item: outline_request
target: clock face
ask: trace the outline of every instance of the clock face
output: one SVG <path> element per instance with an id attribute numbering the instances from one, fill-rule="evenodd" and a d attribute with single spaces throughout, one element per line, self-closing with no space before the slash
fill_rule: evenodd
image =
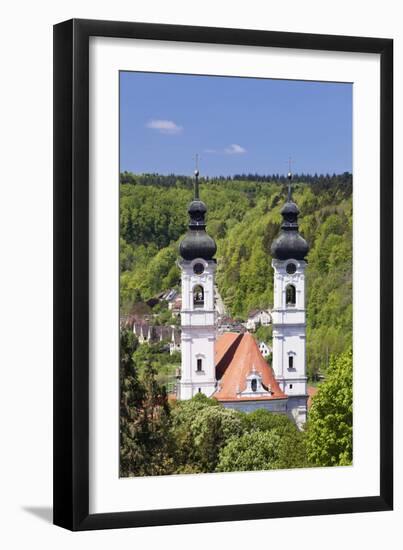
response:
<path id="1" fill-rule="evenodd" d="M 294 263 L 290 263 L 286 265 L 286 270 L 288 274 L 294 274 L 296 271 L 296 265 Z"/>
<path id="2" fill-rule="evenodd" d="M 203 264 L 199 263 L 197 263 L 193 266 L 193 270 L 195 274 L 200 275 L 204 272 L 204 268 Z"/>

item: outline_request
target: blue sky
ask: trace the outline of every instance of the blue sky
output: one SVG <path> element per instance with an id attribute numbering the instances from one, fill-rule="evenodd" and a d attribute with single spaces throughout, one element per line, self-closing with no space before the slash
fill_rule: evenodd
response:
<path id="1" fill-rule="evenodd" d="M 211 176 L 220 175 L 229 176 L 237 173 L 284 174 L 288 169 L 288 157 L 292 158 L 292 168 L 295 173 L 339 173 L 352 170 L 352 84 L 225 77 L 218 77 L 149 73 L 121 72 L 120 77 L 120 169 L 138 173 L 193 174 L 195 153 L 200 154 L 200 175 Z"/>

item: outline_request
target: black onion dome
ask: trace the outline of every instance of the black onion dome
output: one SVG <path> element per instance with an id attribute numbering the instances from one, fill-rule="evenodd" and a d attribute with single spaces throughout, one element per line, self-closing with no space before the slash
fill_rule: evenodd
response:
<path id="1" fill-rule="evenodd" d="M 209 260 L 213 259 L 217 249 L 214 239 L 207 234 L 205 230 L 206 226 L 205 217 L 207 210 L 205 203 L 200 200 L 198 196 L 198 172 L 196 175 L 195 198 L 190 204 L 188 208 L 189 218 L 189 228 L 184 238 L 181 242 L 179 248 L 180 254 L 184 260 L 192 260 L 198 258 Z"/>
<path id="2" fill-rule="evenodd" d="M 188 260 L 192 260 L 198 258 L 209 260 L 213 259 L 217 248 L 214 239 L 207 234 L 204 230 L 189 230 L 180 244 L 180 253 L 183 259 Z"/>
<path id="3" fill-rule="evenodd" d="M 288 199 L 281 211 L 283 219 L 279 236 L 273 241 L 271 248 L 271 253 L 274 258 L 280 260 L 294 259 L 297 260 L 305 260 L 309 250 L 308 242 L 298 233 L 298 220 L 299 210 L 296 204 L 291 199 L 291 193 L 289 189 L 289 194 Z"/>
<path id="4" fill-rule="evenodd" d="M 272 256 L 277 259 L 282 260 L 292 259 L 299 260 L 305 260 L 306 257 L 309 251 L 309 246 L 303 237 L 297 232 L 285 231 L 281 231 L 279 236 L 273 241 L 271 249 Z"/>
<path id="5" fill-rule="evenodd" d="M 292 215 L 298 216 L 300 212 L 297 205 L 292 201 L 287 201 L 283 207 L 281 211 L 282 217 Z"/>
<path id="6" fill-rule="evenodd" d="M 199 199 L 194 199 L 189 205 L 188 211 L 189 215 L 195 214 L 199 213 L 206 214 L 207 210 L 207 208 L 204 202 Z"/>

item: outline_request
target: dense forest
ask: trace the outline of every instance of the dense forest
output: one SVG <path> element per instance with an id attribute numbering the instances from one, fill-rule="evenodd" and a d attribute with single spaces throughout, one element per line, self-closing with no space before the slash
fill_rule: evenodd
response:
<path id="1" fill-rule="evenodd" d="M 350 173 L 338 175 L 295 175 L 293 187 L 293 197 L 300 209 L 300 231 L 309 243 L 307 282 L 307 364 L 310 380 L 315 380 L 319 372 L 326 373 L 331 358 L 349 349 L 352 339 L 352 179 Z M 262 176 L 244 174 L 231 178 L 201 178 L 201 197 L 208 207 L 207 230 L 217 241 L 217 284 L 229 312 L 234 318 L 245 319 L 251 308 L 272 306 L 273 274 L 271 266 L 270 246 L 280 227 L 280 211 L 286 196 L 285 177 L 276 175 Z M 136 175 L 126 172 L 121 175 L 120 238 L 121 306 L 122 314 L 131 313 L 148 299 L 162 291 L 180 284 L 180 275 L 176 262 L 178 258 L 178 244 L 187 229 L 187 206 L 192 197 L 192 179 L 186 176 Z"/>

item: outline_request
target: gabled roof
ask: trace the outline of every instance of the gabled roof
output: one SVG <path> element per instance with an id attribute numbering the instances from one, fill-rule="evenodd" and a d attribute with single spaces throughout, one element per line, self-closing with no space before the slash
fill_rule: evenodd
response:
<path id="1" fill-rule="evenodd" d="M 288 398 L 280 388 L 275 378 L 272 368 L 263 357 L 253 336 L 249 333 L 242 334 L 226 333 L 217 339 L 216 346 L 216 376 L 219 381 L 219 389 L 213 396 L 220 401 L 264 400 L 283 399 Z M 271 389 L 271 394 L 251 396 L 253 397 L 240 396 L 240 392 L 244 391 L 246 387 L 246 379 L 253 369 L 261 375 L 262 379 L 262 383 L 265 389 Z"/>
<path id="2" fill-rule="evenodd" d="M 265 314 L 271 317 L 270 313 L 267 309 L 261 308 L 259 309 L 253 309 L 249 311 L 248 315 L 248 319 L 254 318 L 254 317 L 258 315 Z"/>
<path id="3" fill-rule="evenodd" d="M 238 333 L 227 332 L 218 337 L 216 342 L 215 349 L 216 379 L 220 379 L 224 373 L 231 361 L 233 357 L 237 347 L 243 335 Z"/>

